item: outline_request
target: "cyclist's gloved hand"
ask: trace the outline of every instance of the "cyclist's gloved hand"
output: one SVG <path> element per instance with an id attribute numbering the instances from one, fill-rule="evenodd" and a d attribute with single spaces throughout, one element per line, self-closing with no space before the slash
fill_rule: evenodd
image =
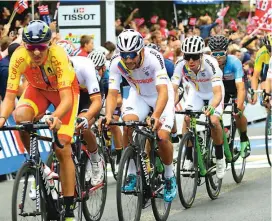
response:
<path id="1" fill-rule="evenodd" d="M 237 117 L 241 118 L 243 114 L 243 111 L 241 109 L 237 108 L 236 109 L 233 114 L 236 116 L 239 116 Z"/>
<path id="2" fill-rule="evenodd" d="M 153 130 L 158 130 L 161 125 L 159 120 L 160 119 L 153 116 L 151 116 L 151 117 L 146 119 L 147 124 L 150 126 L 152 126 L 151 123 L 151 119 L 155 120 L 154 121 L 153 127 L 152 130 L 155 131 Z"/>
<path id="3" fill-rule="evenodd" d="M 62 124 L 62 123 L 59 119 L 58 117 L 54 117 L 51 115 L 47 116 L 46 115 L 45 121 L 48 125 L 50 130 L 59 130 Z"/>
<path id="4" fill-rule="evenodd" d="M 250 94 L 249 102 L 254 105 L 255 103 L 256 105 L 257 99 L 257 94 L 253 92 L 255 91 L 251 88 L 249 88 L 248 90 L 249 96 Z"/>
<path id="5" fill-rule="evenodd" d="M 89 122 L 87 118 L 85 117 L 79 117 L 78 120 L 79 118 L 81 122 L 77 125 L 77 129 L 83 127 L 81 128 L 88 129 L 89 127 Z"/>
<path id="6" fill-rule="evenodd" d="M 203 111 L 206 116 L 209 116 L 214 114 L 215 110 L 215 108 L 211 105 L 203 107 L 202 111 Z"/>

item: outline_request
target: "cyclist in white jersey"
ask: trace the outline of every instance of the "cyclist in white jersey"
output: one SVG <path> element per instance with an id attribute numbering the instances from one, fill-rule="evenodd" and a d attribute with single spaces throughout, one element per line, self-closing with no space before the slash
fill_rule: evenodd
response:
<path id="1" fill-rule="evenodd" d="M 97 74 L 99 81 L 103 107 L 104 107 L 105 107 L 105 102 L 108 92 L 108 86 L 109 78 L 108 73 L 106 67 L 106 56 L 103 51 L 97 50 L 93 50 L 88 56 L 93 62 L 94 63 Z M 118 171 L 119 164 L 121 157 L 123 146 L 123 141 L 122 134 L 121 130 L 119 126 L 114 126 L 112 125 L 109 129 L 109 130 L 112 134 L 114 143 L 114 148 L 115 148 L 114 152 L 116 156 L 116 166 L 115 171 Z M 113 114 L 113 118 L 115 121 L 119 121 L 119 120 L 121 113 L 122 100 L 121 91 L 119 91 L 117 99 L 117 107 L 114 112 Z M 99 112 L 104 114 L 104 108 L 102 108 L 101 112 Z"/>
<path id="2" fill-rule="evenodd" d="M 211 133 L 215 146 L 215 152 L 217 161 L 216 164 L 216 174 L 219 179 L 223 178 L 225 171 L 225 163 L 223 157 L 223 143 L 222 128 L 220 122 L 220 117 L 223 113 L 224 97 L 224 86 L 222 80 L 223 73 L 219 67 L 218 62 L 214 58 L 209 55 L 203 54 L 204 44 L 204 40 L 198 36 L 192 36 L 185 39 L 182 45 L 182 51 L 184 54 L 183 58 L 177 61 L 173 76 L 172 77 L 172 81 L 175 93 L 179 93 L 177 91 L 181 81 L 190 83 L 192 86 L 190 89 L 185 105 L 185 109 L 197 110 L 201 110 L 204 104 L 204 100 L 209 100 L 209 105 L 207 109 L 204 113 L 209 117 L 210 115 L 211 123 L 215 126 L 211 128 Z M 187 157 L 185 161 L 184 168 L 190 170 L 193 166 L 192 159 L 192 147 L 187 147 Z M 187 132 L 186 125 L 189 126 L 189 117 L 186 116 L 183 128 L 183 133 Z"/>
<path id="3" fill-rule="evenodd" d="M 176 197 L 176 180 L 173 171 L 173 147 L 170 141 L 170 133 L 173 125 L 174 117 L 174 97 L 173 88 L 170 80 L 167 74 L 162 54 L 152 49 L 145 47 L 143 38 L 140 33 L 131 29 L 122 32 L 118 37 L 117 46 L 120 51 L 120 55 L 111 60 L 110 69 L 109 86 L 109 90 L 106 102 L 106 120 L 108 125 L 111 121 L 113 112 L 116 106 L 116 98 L 120 87 L 121 75 L 125 78 L 131 86 L 128 97 L 122 107 L 123 111 L 122 118 L 125 121 L 138 120 L 143 121 L 148 115 L 151 108 L 153 108 L 153 113 L 151 118 L 155 119 L 155 124 L 153 129 L 157 129 L 160 140 L 158 144 L 160 151 L 160 155 L 165 168 L 165 173 L 164 200 L 169 203 Z M 136 185 L 136 169 L 133 159 L 129 164 L 127 182 L 125 186 L 125 190 L 130 191 L 134 189 Z M 128 139 L 131 139 L 132 131 L 128 131 L 128 129 L 124 127 L 124 146 L 128 146 Z"/>
<path id="4" fill-rule="evenodd" d="M 84 129 L 83 136 L 84 139 L 87 143 L 87 148 L 90 153 L 91 162 L 88 162 L 86 167 L 87 171 L 85 179 L 89 181 L 91 177 L 91 183 L 94 187 L 99 184 L 103 181 L 104 175 L 104 162 L 98 153 L 98 150 L 95 136 L 90 129 L 91 126 L 94 122 L 95 117 L 98 115 L 102 107 L 102 102 L 99 85 L 96 75 L 95 67 L 91 59 L 85 57 L 79 56 L 70 57 L 73 51 L 73 47 L 69 42 L 63 40 L 56 43 L 63 47 L 66 51 L 73 66 L 75 70 L 77 79 L 80 86 L 80 98 L 78 112 L 78 118 L 83 119 L 81 124 L 77 125 L 77 129 L 82 128 Z"/>

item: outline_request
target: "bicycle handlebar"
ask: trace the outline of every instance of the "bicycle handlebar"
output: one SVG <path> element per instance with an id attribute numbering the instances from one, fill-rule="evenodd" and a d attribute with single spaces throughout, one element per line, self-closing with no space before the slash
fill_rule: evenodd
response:
<path id="1" fill-rule="evenodd" d="M 47 124 L 43 123 L 36 123 L 38 124 L 28 122 L 20 125 L 8 126 L 2 126 L 4 127 L 0 128 L 0 131 L 14 130 L 21 131 L 33 132 L 37 130 L 44 129 L 49 129 L 49 126 Z M 53 138 L 51 138 L 51 142 L 53 142 L 60 148 L 64 148 L 64 145 L 60 143 L 56 130 L 55 132 L 54 130 L 53 134 Z M 51 121 L 54 119 L 50 119 Z"/>

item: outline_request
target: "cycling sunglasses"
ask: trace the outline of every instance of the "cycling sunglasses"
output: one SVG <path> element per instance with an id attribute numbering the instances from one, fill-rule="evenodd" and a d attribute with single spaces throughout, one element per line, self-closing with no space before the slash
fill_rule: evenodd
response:
<path id="1" fill-rule="evenodd" d="M 226 52 L 224 51 L 219 51 L 217 52 L 212 52 L 211 56 L 212 55 L 214 57 L 222 57 L 226 55 Z"/>
<path id="2" fill-rule="evenodd" d="M 131 58 L 129 59 L 133 59 L 139 54 L 136 52 L 127 52 L 129 53 L 125 52 L 120 52 L 120 56 L 124 59 L 127 60 L 125 59 Z"/>
<path id="3" fill-rule="evenodd" d="M 191 58 L 194 62 L 195 61 L 200 59 L 200 54 L 184 54 L 184 60 L 189 61 Z"/>
<path id="4" fill-rule="evenodd" d="M 28 51 L 32 51 L 32 52 L 36 50 L 36 49 L 40 51 L 44 51 L 49 48 L 49 45 L 47 44 L 41 43 L 43 44 L 26 44 L 25 46 Z"/>

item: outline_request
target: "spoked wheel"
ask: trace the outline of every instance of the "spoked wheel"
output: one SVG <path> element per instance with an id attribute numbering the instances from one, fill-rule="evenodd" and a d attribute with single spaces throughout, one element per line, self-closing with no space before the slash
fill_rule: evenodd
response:
<path id="1" fill-rule="evenodd" d="M 14 183 L 12 197 L 12 221 L 31 220 L 47 221 L 47 216 L 44 198 L 43 199 L 44 193 L 40 188 L 40 200 L 39 211 L 36 210 L 37 203 L 36 192 L 36 186 L 35 182 L 37 170 L 32 167 L 29 162 L 23 164 L 23 165 L 17 173 Z"/>
<path id="2" fill-rule="evenodd" d="M 206 188 L 209 196 L 212 200 L 217 199 L 221 189 L 222 183 L 222 179 L 218 179 L 216 175 L 216 164 L 215 147 L 214 147 L 212 139 L 210 139 L 210 140 L 208 143 L 209 147 L 208 145 L 207 161 L 206 163 L 207 173 L 205 177 Z"/>
<path id="3" fill-rule="evenodd" d="M 108 151 L 109 157 L 109 162 L 111 166 L 112 173 L 115 180 L 117 181 L 117 177 L 118 171 L 115 169 L 117 169 L 116 166 L 117 156 L 112 152 L 114 151 L 110 150 Z"/>
<path id="4" fill-rule="evenodd" d="M 232 128 L 232 135 L 231 133 L 232 140 L 230 143 L 230 148 L 232 155 L 232 161 L 231 165 L 232 173 L 234 179 L 236 183 L 240 183 L 242 180 L 245 172 L 246 160 L 246 159 L 241 157 L 240 150 L 241 150 L 240 143 L 240 136 L 236 127 L 235 124 L 234 124 Z"/>
<path id="5" fill-rule="evenodd" d="M 134 148 L 130 146 L 125 149 L 120 161 L 117 180 L 116 195 L 117 193 L 117 205 L 118 215 L 119 221 L 138 221 L 140 220 L 143 202 L 143 192 L 141 175 L 141 171 L 139 168 L 139 163 L 135 156 L 136 155 L 133 149 Z M 128 174 L 128 170 L 129 164 L 136 165 L 136 171 L 138 171 L 136 175 L 136 187 L 132 190 L 126 190 L 125 187 L 127 183 L 128 177 L 132 178 L 131 174 Z"/>
<path id="6" fill-rule="evenodd" d="M 184 169 L 184 164 L 187 156 L 186 149 L 188 146 L 192 146 L 193 140 L 192 134 L 190 133 L 186 133 L 183 137 L 180 144 L 177 161 L 177 168 L 176 173 L 177 179 L 177 183 L 180 201 L 185 208 L 190 208 L 192 205 L 194 201 L 196 193 L 197 188 L 198 174 L 198 167 L 197 154 L 194 147 L 190 147 L 188 148 L 192 148 L 193 162 L 193 167 L 189 170 Z"/>
<path id="7" fill-rule="evenodd" d="M 83 212 L 82 207 L 82 203 L 79 196 L 83 195 L 82 194 L 82 191 L 80 187 L 80 178 L 77 173 L 76 176 L 76 184 L 75 189 L 74 208 L 74 214 L 76 219 L 78 220 L 82 220 L 82 214 Z M 48 156 L 47 161 L 46 159 L 46 164 L 51 170 L 58 174 L 60 174 L 60 166 L 55 154 L 53 151 L 51 151 Z M 59 179 L 58 187 L 57 188 L 56 186 L 57 190 L 61 190 L 61 184 Z M 56 164 L 55 166 L 53 165 Z M 62 220 L 61 218 L 60 221 Z"/>
<path id="8" fill-rule="evenodd" d="M 156 166 L 154 166 L 154 174 L 152 178 L 151 179 L 151 188 L 153 191 L 154 195 L 155 196 L 151 198 L 151 203 L 154 216 L 157 221 L 166 221 L 169 215 L 169 214 L 171 207 L 171 203 L 168 203 L 164 201 L 164 186 L 165 182 L 163 174 L 163 169 L 162 171 L 158 171 L 158 167 Z M 159 156 L 156 160 L 160 160 Z"/>
<path id="9" fill-rule="evenodd" d="M 87 171 L 86 168 L 87 163 L 90 159 L 89 158 L 85 152 L 82 152 L 82 159 L 83 163 L 81 169 L 81 183 L 83 198 L 83 213 L 86 220 L 87 221 L 97 221 L 101 219 L 105 207 L 107 191 L 107 175 L 106 164 L 103 165 L 104 171 L 104 178 L 102 183 L 97 185 L 98 186 L 92 186 L 91 184 L 91 180 L 86 180 L 85 175 Z M 104 161 L 104 158 L 101 153 L 101 157 Z"/>
<path id="10" fill-rule="evenodd" d="M 271 119 L 272 119 L 271 115 L 271 111 L 270 109 L 267 115 L 266 123 L 265 128 L 265 137 L 266 153 L 269 165 L 271 166 L 272 156 L 271 145 L 272 147 L 271 140 L 271 131 L 272 133 L 271 126 Z"/>

